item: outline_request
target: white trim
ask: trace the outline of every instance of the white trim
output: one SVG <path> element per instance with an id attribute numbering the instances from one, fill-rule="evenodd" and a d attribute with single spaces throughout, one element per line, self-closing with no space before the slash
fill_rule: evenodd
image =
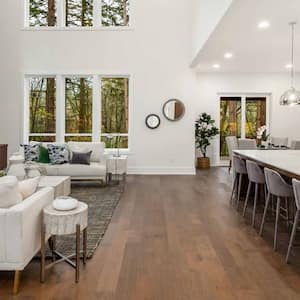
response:
<path id="1" fill-rule="evenodd" d="M 54 29 L 61 28 L 65 26 L 66 16 L 65 11 L 66 13 L 65 7 L 66 3 L 65 0 L 56 0 L 56 5 L 57 9 L 56 13 L 57 17 L 57 25 L 54 27 L 44 27 L 47 28 L 49 30 Z M 28 27 L 23 29 L 27 30 L 25 29 L 30 29 L 30 27 L 28 28 Z M 43 28 L 41 27 L 35 27 L 35 29 L 39 28 Z"/>
<path id="2" fill-rule="evenodd" d="M 24 18 L 23 22 L 23 26 L 26 28 L 28 27 L 29 29 L 29 16 L 30 12 L 29 9 L 30 9 L 29 2 L 31 0 L 24 0 L 23 2 L 22 0 L 23 6 Z"/>
<path id="3" fill-rule="evenodd" d="M 128 174 L 133 175 L 196 175 L 196 169 L 193 167 L 129 167 L 128 170 Z"/>
<path id="4" fill-rule="evenodd" d="M 91 137 L 93 136 L 92 133 L 66 133 L 65 132 L 64 137 Z"/>
<path id="5" fill-rule="evenodd" d="M 56 142 L 60 143 L 64 142 L 65 122 L 65 80 L 63 76 L 57 74 L 56 79 L 56 129 Z"/>
<path id="6" fill-rule="evenodd" d="M 89 26 L 83 27 L 61 27 L 53 26 L 33 27 L 24 27 L 20 29 L 23 31 L 132 31 L 136 29 L 130 26 L 122 27 L 123 26 L 117 27 L 109 27 L 101 26 L 95 27 L 97 26 L 93 26 L 87 27 Z"/>
<path id="7" fill-rule="evenodd" d="M 100 0 L 94 0 L 93 3 L 93 26 L 94 28 L 98 28 L 102 27 L 102 1 Z"/>
<path id="8" fill-rule="evenodd" d="M 56 134 L 54 133 L 29 133 L 29 136 L 35 137 L 38 136 L 56 136 Z"/>
<path id="9" fill-rule="evenodd" d="M 24 78 L 24 91 L 23 110 L 23 130 L 22 134 L 23 138 L 23 142 L 24 144 L 28 143 L 29 139 L 29 131 L 30 121 L 29 123 L 30 117 L 30 112 L 29 93 L 29 78 L 25 77 Z"/>
<path id="10" fill-rule="evenodd" d="M 95 142 L 100 142 L 101 128 L 101 113 L 102 115 L 101 108 L 101 83 L 100 85 L 101 77 L 98 75 L 94 75 L 93 78 L 93 85 L 92 114 L 92 141 Z"/>
<path id="11" fill-rule="evenodd" d="M 241 129 L 240 127 L 241 137 L 243 139 L 245 139 L 246 133 L 246 127 L 245 129 L 246 121 L 246 97 L 247 96 L 243 95 L 241 97 L 241 125 L 240 123 Z"/>

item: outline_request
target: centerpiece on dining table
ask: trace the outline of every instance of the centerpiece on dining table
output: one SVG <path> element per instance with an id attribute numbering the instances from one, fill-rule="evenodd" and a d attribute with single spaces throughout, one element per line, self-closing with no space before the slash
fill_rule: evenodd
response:
<path id="1" fill-rule="evenodd" d="M 262 126 L 257 129 L 257 143 L 259 147 L 264 148 L 268 148 L 269 146 L 269 142 L 270 134 L 267 134 L 267 129 L 266 125 Z"/>

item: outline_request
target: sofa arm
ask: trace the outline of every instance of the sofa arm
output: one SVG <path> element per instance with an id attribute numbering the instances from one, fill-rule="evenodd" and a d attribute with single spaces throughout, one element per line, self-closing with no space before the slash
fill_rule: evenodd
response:
<path id="1" fill-rule="evenodd" d="M 3 226 L 0 230 L 3 231 L 0 235 L 3 237 L 2 241 L 4 241 L 4 247 L 0 248 L 0 251 L 5 253 L 0 253 L 0 257 L 7 263 L 15 264 L 19 264 L 21 268 L 26 266 L 26 264 L 30 261 L 40 248 L 40 233 L 42 212 L 43 208 L 52 202 L 54 198 L 54 189 L 49 186 L 38 191 L 19 204 L 7 209 L 2 209 L 0 212 L 0 218 L 2 221 Z"/>

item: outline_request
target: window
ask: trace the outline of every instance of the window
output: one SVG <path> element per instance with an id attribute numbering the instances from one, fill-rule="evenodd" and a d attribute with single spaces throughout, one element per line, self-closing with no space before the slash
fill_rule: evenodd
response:
<path id="1" fill-rule="evenodd" d="M 79 27 L 93 26 L 93 0 L 66 0 L 66 26 L 81 26 Z"/>
<path id="2" fill-rule="evenodd" d="M 88 28 L 129 27 L 131 19 L 130 16 L 130 0 L 24 0 L 25 4 L 25 27 L 39 28 L 43 27 L 70 28 Z"/>
<path id="3" fill-rule="evenodd" d="M 58 75 L 54 76 L 30 76 L 26 77 L 25 104 L 26 102 L 24 124 L 24 142 L 33 141 L 50 142 L 87 141 L 92 141 L 97 142 L 101 140 L 105 143 L 107 148 L 129 148 L 129 82 L 130 80 L 128 76 L 73 75 Z"/>
<path id="4" fill-rule="evenodd" d="M 55 78 L 35 77 L 31 77 L 29 80 L 29 140 L 34 141 L 51 142 L 55 141 L 56 125 L 56 82 Z"/>
<path id="5" fill-rule="evenodd" d="M 105 26 L 128 26 L 129 22 L 129 0 L 102 0 L 102 25 Z"/>
<path id="6" fill-rule="evenodd" d="M 70 140 L 87 141 L 91 140 L 92 134 L 92 78 L 74 77 L 72 78 L 65 78 L 65 94 L 66 98 L 65 109 L 65 117 L 66 139 L 68 141 Z"/>
<path id="7" fill-rule="evenodd" d="M 128 82 L 128 78 L 113 78 L 103 77 L 101 80 L 101 93 L 102 105 L 101 130 L 102 134 L 101 137 L 103 141 L 108 140 L 106 143 L 108 148 L 128 148 Z"/>
<path id="8" fill-rule="evenodd" d="M 56 26 L 56 18 L 57 20 L 56 11 L 56 0 L 29 0 L 29 26 L 35 27 L 44 26 Z"/>

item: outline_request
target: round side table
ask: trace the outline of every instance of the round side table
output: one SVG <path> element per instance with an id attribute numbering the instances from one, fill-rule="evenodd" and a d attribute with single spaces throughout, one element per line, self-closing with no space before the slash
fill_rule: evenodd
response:
<path id="1" fill-rule="evenodd" d="M 81 230 L 83 233 L 83 263 L 86 264 L 87 244 L 88 209 L 88 205 L 82 202 L 78 202 L 77 208 L 67 211 L 63 211 L 55 210 L 51 204 L 44 208 L 41 227 L 41 270 L 40 279 L 42 283 L 45 281 L 45 271 L 60 262 L 64 261 L 76 269 L 75 276 L 75 282 L 79 282 L 79 277 L 80 247 L 80 238 Z M 76 253 L 68 256 L 65 256 L 56 250 L 55 240 L 55 236 L 60 235 L 66 235 L 73 234 L 76 233 Z M 45 262 L 46 250 L 46 243 L 49 237 L 50 238 L 49 243 L 52 254 L 53 262 L 46 266 Z M 75 256 L 75 264 L 71 259 Z M 57 261 L 56 258 L 60 258 Z"/>

